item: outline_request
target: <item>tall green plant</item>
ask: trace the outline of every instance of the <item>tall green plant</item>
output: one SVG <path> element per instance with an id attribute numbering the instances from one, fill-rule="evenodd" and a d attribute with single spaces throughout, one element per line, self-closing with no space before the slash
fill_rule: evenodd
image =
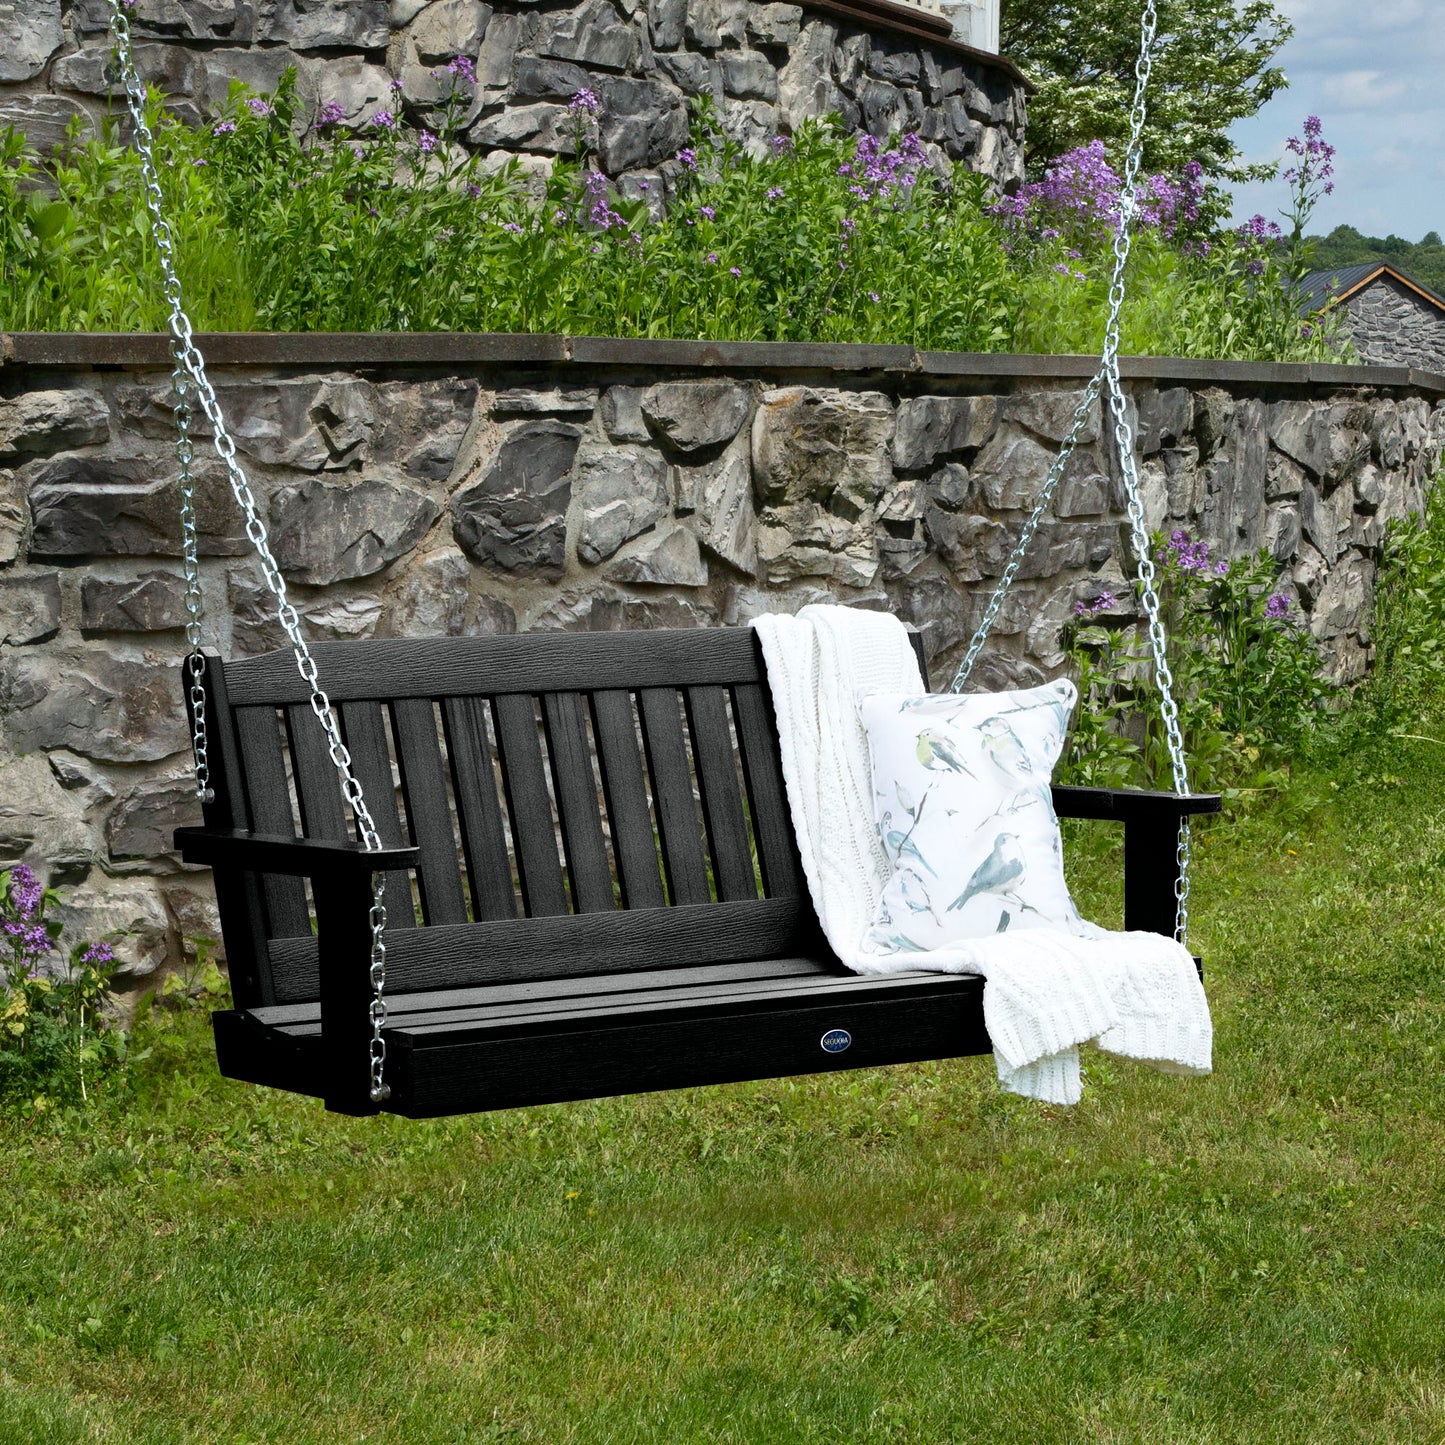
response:
<path id="1" fill-rule="evenodd" d="M 60 1104 L 87 1101 L 95 1082 L 125 1059 L 125 1034 L 110 1025 L 105 1013 L 116 965 L 109 943 L 76 944 L 66 953 L 58 947 L 63 927 L 48 912 L 59 900 L 25 864 L 0 872 L 0 1103 L 42 1111 Z"/>
<path id="2" fill-rule="evenodd" d="M 1324 715 L 1337 690 L 1323 677 L 1321 653 L 1286 592 L 1278 586 L 1278 566 L 1267 551 L 1234 562 L 1211 556 L 1208 545 L 1177 529 L 1168 539 L 1158 536 L 1152 541 L 1158 566 L 1158 591 L 1192 784 L 1199 788 L 1256 789 L 1275 786 Z M 1130 782 L 1155 787 L 1170 787 L 1169 758 L 1146 644 L 1107 592 L 1090 604 L 1080 603 L 1063 636 L 1081 692 L 1079 715 L 1065 760 L 1069 777 L 1086 782 Z"/>
<path id="3" fill-rule="evenodd" d="M 1440 495 L 1441 476 L 1437 476 L 1423 513 L 1392 524 L 1386 532 L 1376 586 L 1372 633 L 1376 658 L 1370 679 L 1360 693 L 1361 713 L 1377 730 L 1416 732 L 1436 726 L 1445 710 L 1445 505 Z"/>

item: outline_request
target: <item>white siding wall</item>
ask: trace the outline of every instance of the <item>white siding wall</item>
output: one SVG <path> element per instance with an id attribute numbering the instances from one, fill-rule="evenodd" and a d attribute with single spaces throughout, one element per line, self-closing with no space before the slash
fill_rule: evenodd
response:
<path id="1" fill-rule="evenodd" d="M 947 0 L 943 0 L 944 11 L 951 14 L 956 39 L 977 49 L 997 54 L 1000 48 L 1000 0 L 966 0 L 961 4 L 953 5 Z"/>
<path id="2" fill-rule="evenodd" d="M 952 20 L 955 39 L 974 48 L 996 54 L 999 50 L 999 14 L 1001 0 L 894 0 L 909 8 L 916 9 Z"/>

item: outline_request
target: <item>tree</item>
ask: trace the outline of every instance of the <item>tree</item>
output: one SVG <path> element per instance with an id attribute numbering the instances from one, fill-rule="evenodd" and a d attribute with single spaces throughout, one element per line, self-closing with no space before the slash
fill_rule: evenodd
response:
<path id="1" fill-rule="evenodd" d="M 1312 238 L 1313 264 L 1317 270 L 1341 270 L 1362 262 L 1389 261 L 1417 280 L 1445 295 L 1445 246 L 1438 232 L 1428 232 L 1417 245 L 1392 235 L 1383 238 L 1366 236 L 1353 226 L 1341 225 L 1324 237 Z"/>
<path id="2" fill-rule="evenodd" d="M 1159 33 L 1150 88 L 1144 162 L 1148 170 L 1176 173 L 1190 160 L 1198 160 L 1210 181 L 1225 182 L 1247 179 L 1269 169 L 1241 166 L 1241 153 L 1227 134 L 1234 122 L 1254 114 L 1288 82 L 1283 69 L 1269 63 L 1294 30 L 1271 0 L 1159 0 Z M 1117 156 L 1127 140 L 1143 0 L 1003 0 L 1002 51 L 1020 65 L 1039 89 L 1029 102 L 1026 159 L 1035 175 L 1052 159 L 1090 140 L 1103 139 Z"/>

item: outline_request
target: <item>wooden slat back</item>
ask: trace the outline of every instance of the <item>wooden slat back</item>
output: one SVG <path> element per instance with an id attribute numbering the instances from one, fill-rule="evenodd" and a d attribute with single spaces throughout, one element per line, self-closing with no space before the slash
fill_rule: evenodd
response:
<path id="1" fill-rule="evenodd" d="M 246 798 L 252 828 L 262 832 L 293 833 L 295 823 L 277 712 L 274 707 L 236 708 L 235 719 Z M 288 937 L 309 934 L 311 930 L 304 885 L 301 879 L 264 874 L 263 892 L 268 928 L 271 937 Z"/>
<path id="2" fill-rule="evenodd" d="M 695 687 L 687 689 L 687 713 L 693 741 L 709 850 L 713 865 L 717 897 L 728 902 L 758 897 L 758 882 L 739 782 L 737 755 L 728 713 L 727 691 L 718 687 Z"/>
<path id="3" fill-rule="evenodd" d="M 422 851 L 419 887 L 424 918 L 427 924 L 464 923 L 469 918 L 461 878 L 457 842 L 452 824 L 451 801 L 438 738 L 435 710 L 429 699 L 401 699 L 391 705 L 404 796 L 412 840 Z"/>
<path id="4" fill-rule="evenodd" d="M 667 938 L 666 923 L 628 923 L 628 911 L 788 902 L 790 948 L 802 953 L 820 946 L 794 843 L 760 649 L 749 630 L 710 631 L 327 644 L 316 649 L 323 683 L 337 702 L 345 739 L 383 841 L 420 847 L 418 948 L 426 949 L 427 928 L 506 924 L 519 929 L 569 915 L 614 915 L 618 938 Z M 225 671 L 252 826 L 285 833 L 294 827 L 288 756 L 303 830 L 308 837 L 349 837 L 350 821 L 320 729 L 276 658 L 230 664 Z M 519 978 L 577 972 L 585 930 L 580 918 L 545 948 L 516 948 L 488 966 Z M 265 880 L 265 923 L 270 939 L 311 935 L 305 890 L 293 880 Z M 270 947 L 276 998 L 303 999 L 314 986 L 313 967 L 282 976 L 308 949 Z M 412 925 L 412 885 L 400 874 L 386 882 L 392 924 Z M 730 910 L 719 907 L 715 961 L 727 961 L 741 944 L 725 927 Z"/>
<path id="5" fill-rule="evenodd" d="M 550 693 L 543 696 L 543 712 L 564 848 L 575 912 L 609 911 L 617 907 L 602 824 L 599 786 L 593 767 L 583 699 L 574 693 Z"/>
<path id="6" fill-rule="evenodd" d="M 478 698 L 447 698 L 441 702 L 448 752 L 461 825 L 474 920 L 516 918 L 517 904 L 488 732 L 486 701 Z"/>
<path id="7" fill-rule="evenodd" d="M 661 908 L 666 902 L 632 695 L 627 692 L 611 689 L 594 692 L 591 699 L 607 813 L 611 828 L 622 906 L 629 909 Z"/>
<path id="8" fill-rule="evenodd" d="M 354 700 L 340 705 L 343 735 L 368 807 L 382 842 L 388 846 L 403 846 L 411 841 L 402 828 L 388 739 L 385 715 L 379 703 Z M 389 928 L 415 927 L 410 874 L 394 871 L 386 875 L 386 903 Z"/>

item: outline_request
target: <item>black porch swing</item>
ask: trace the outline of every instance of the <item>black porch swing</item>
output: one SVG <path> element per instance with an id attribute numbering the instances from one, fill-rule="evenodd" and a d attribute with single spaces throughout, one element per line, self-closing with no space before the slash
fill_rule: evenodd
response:
<path id="1" fill-rule="evenodd" d="M 305 643 L 182 305 L 124 8 L 110 0 L 117 48 L 170 305 L 189 622 L 186 688 L 204 826 L 175 833 L 183 859 L 212 867 L 236 1006 L 213 1017 L 219 1065 L 225 1076 L 323 1098 L 329 1110 L 418 1117 L 987 1052 L 980 979 L 925 973 L 868 977 L 847 973 L 831 954 L 813 912 L 792 834 L 767 681 L 751 629 Z M 1172 793 L 1055 787 L 1059 815 L 1125 824 L 1125 927 L 1185 937 L 1189 815 L 1219 811 L 1218 797 L 1189 794 L 1117 364 L 1118 328 L 1156 6 L 1146 0 L 1109 331 L 1102 362 L 953 684 L 963 687 L 1093 405 L 1105 393 L 1114 416 L 1173 767 Z M 202 652 L 190 426 L 193 405 L 205 414 L 292 649 L 226 664 Z"/>

